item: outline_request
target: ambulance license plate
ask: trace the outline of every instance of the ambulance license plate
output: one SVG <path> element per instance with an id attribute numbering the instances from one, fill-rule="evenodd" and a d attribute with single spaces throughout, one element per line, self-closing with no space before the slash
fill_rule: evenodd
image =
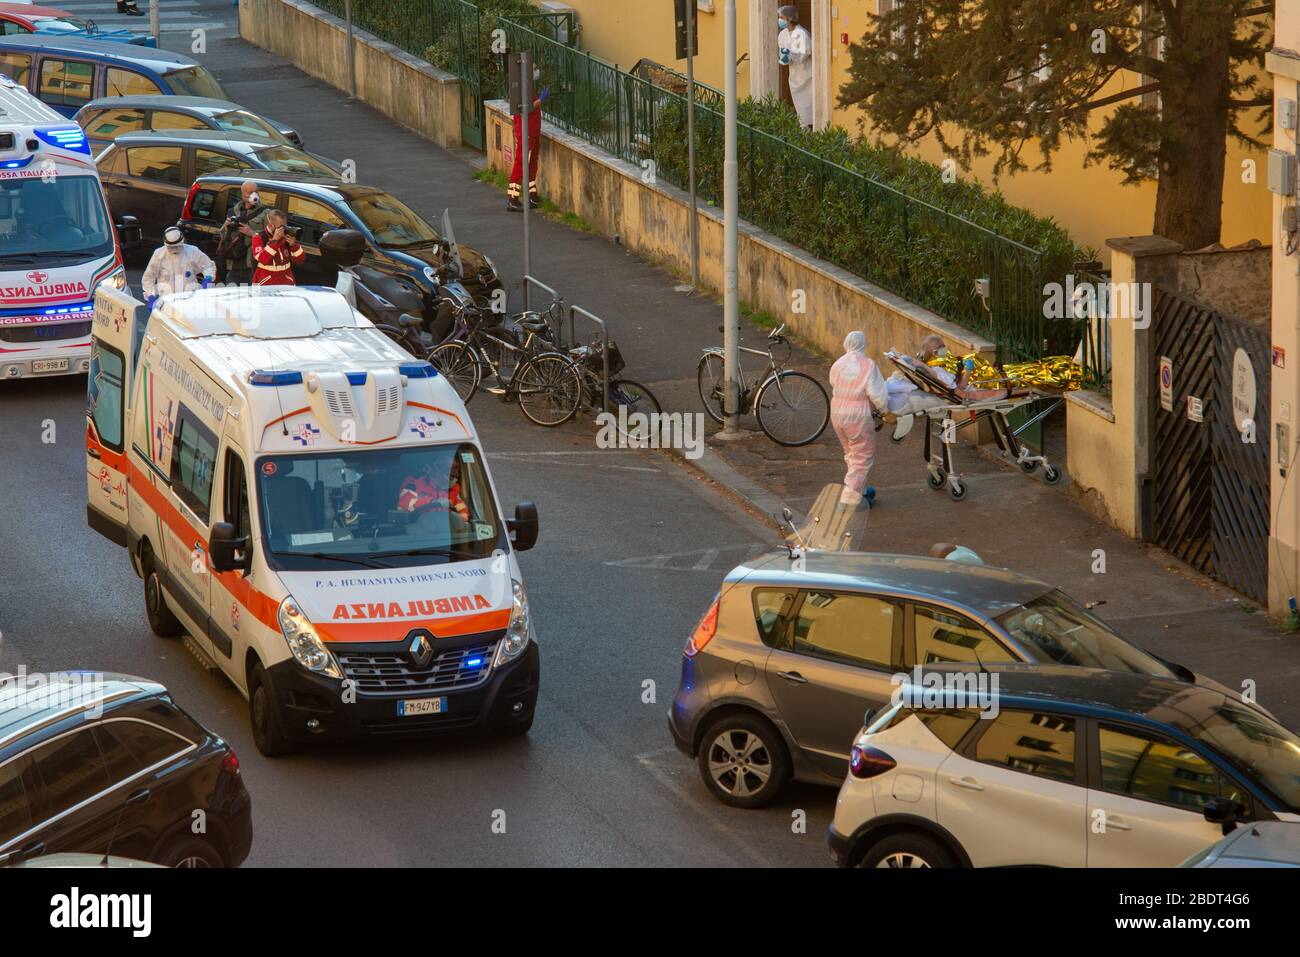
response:
<path id="1" fill-rule="evenodd" d="M 56 359 L 33 360 L 32 367 L 33 374 L 49 373 L 56 372 L 66 372 L 69 368 L 69 358 L 58 358 Z"/>
<path id="2" fill-rule="evenodd" d="M 397 713 L 398 717 L 415 716 L 446 713 L 447 697 L 436 697 L 421 699 L 406 699 L 397 701 Z"/>

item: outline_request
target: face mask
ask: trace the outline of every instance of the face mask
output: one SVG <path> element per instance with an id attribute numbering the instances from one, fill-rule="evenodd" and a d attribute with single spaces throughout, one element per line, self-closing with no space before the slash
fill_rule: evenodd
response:
<path id="1" fill-rule="evenodd" d="M 539 69 L 533 72 L 533 79 L 534 83 L 540 82 L 541 76 Z"/>
<path id="2" fill-rule="evenodd" d="M 783 30 L 788 28 L 789 24 L 787 20 L 783 19 L 779 19 L 778 22 L 779 27 Z"/>
<path id="3" fill-rule="evenodd" d="M 254 206 L 260 204 L 260 197 L 257 192 L 253 192 L 250 196 L 248 201 L 250 206 Z"/>
<path id="4" fill-rule="evenodd" d="M 165 247 L 168 254 L 174 256 L 179 255 L 180 249 L 180 245 L 169 245 Z"/>

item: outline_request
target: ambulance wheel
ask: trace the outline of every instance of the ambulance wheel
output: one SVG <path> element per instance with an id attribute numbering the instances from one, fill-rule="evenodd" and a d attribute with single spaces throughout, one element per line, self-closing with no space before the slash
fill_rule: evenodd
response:
<path id="1" fill-rule="evenodd" d="M 275 757 L 287 754 L 293 750 L 293 746 L 283 731 L 281 720 L 269 679 L 262 665 L 258 663 L 254 666 L 249 683 L 249 718 L 255 744 L 260 753 L 268 757 Z"/>
<path id="2" fill-rule="evenodd" d="M 955 480 L 948 486 L 948 493 L 951 499 L 955 501 L 960 501 L 966 497 L 968 491 L 967 486 L 959 480 Z"/>
<path id="3" fill-rule="evenodd" d="M 1049 466 L 1044 470 L 1043 479 L 1047 484 L 1052 485 L 1056 484 L 1061 479 L 1061 474 L 1059 470 L 1053 466 Z"/>
<path id="4" fill-rule="evenodd" d="M 1031 459 L 1030 460 L 1020 461 L 1019 466 L 1024 473 L 1028 474 L 1032 474 L 1038 469 L 1038 463 Z"/>
<path id="5" fill-rule="evenodd" d="M 927 480 L 930 487 L 937 490 L 943 488 L 947 480 L 946 472 L 941 469 L 934 472 L 929 472 Z"/>
<path id="6" fill-rule="evenodd" d="M 144 593 L 147 618 L 151 629 L 156 636 L 170 638 L 180 636 L 185 629 L 169 608 L 164 595 L 160 576 L 154 564 L 151 552 L 146 545 L 143 556 L 144 574 Z"/>

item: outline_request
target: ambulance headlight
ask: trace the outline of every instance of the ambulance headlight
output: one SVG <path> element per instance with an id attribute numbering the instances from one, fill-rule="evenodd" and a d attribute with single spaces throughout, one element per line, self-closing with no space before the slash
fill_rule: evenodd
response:
<path id="1" fill-rule="evenodd" d="M 510 620 L 505 637 L 499 642 L 495 665 L 502 665 L 517 658 L 525 649 L 529 640 L 531 629 L 528 601 L 524 587 L 518 580 L 512 580 L 512 604 Z"/>
<path id="2" fill-rule="evenodd" d="M 279 606 L 278 617 L 281 630 L 296 661 L 311 672 L 341 679 L 343 674 L 334 656 L 324 645 L 313 626 L 293 599 L 289 596 Z"/>
<path id="3" fill-rule="evenodd" d="M 125 269 L 120 267 L 103 280 L 108 285 L 120 291 L 125 291 L 127 288 L 127 281 Z"/>

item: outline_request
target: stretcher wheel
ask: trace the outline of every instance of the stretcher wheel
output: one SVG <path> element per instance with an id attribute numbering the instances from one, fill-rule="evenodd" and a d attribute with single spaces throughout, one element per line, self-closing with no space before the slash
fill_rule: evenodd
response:
<path id="1" fill-rule="evenodd" d="M 935 472 L 928 473 L 928 483 L 930 487 L 936 490 L 942 488 L 946 484 L 947 478 L 945 471 L 940 469 Z"/>
<path id="2" fill-rule="evenodd" d="M 1019 462 L 1019 467 L 1027 474 L 1033 474 L 1036 470 L 1039 464 L 1031 459 Z"/>
<path id="3" fill-rule="evenodd" d="M 1061 479 L 1061 474 L 1059 470 L 1053 466 L 1049 466 L 1044 470 L 1043 479 L 1047 484 L 1052 485 L 1056 484 Z"/>
<path id="4" fill-rule="evenodd" d="M 951 499 L 955 501 L 960 501 L 966 497 L 967 491 L 967 487 L 959 480 L 955 479 L 948 487 L 948 493 Z"/>

